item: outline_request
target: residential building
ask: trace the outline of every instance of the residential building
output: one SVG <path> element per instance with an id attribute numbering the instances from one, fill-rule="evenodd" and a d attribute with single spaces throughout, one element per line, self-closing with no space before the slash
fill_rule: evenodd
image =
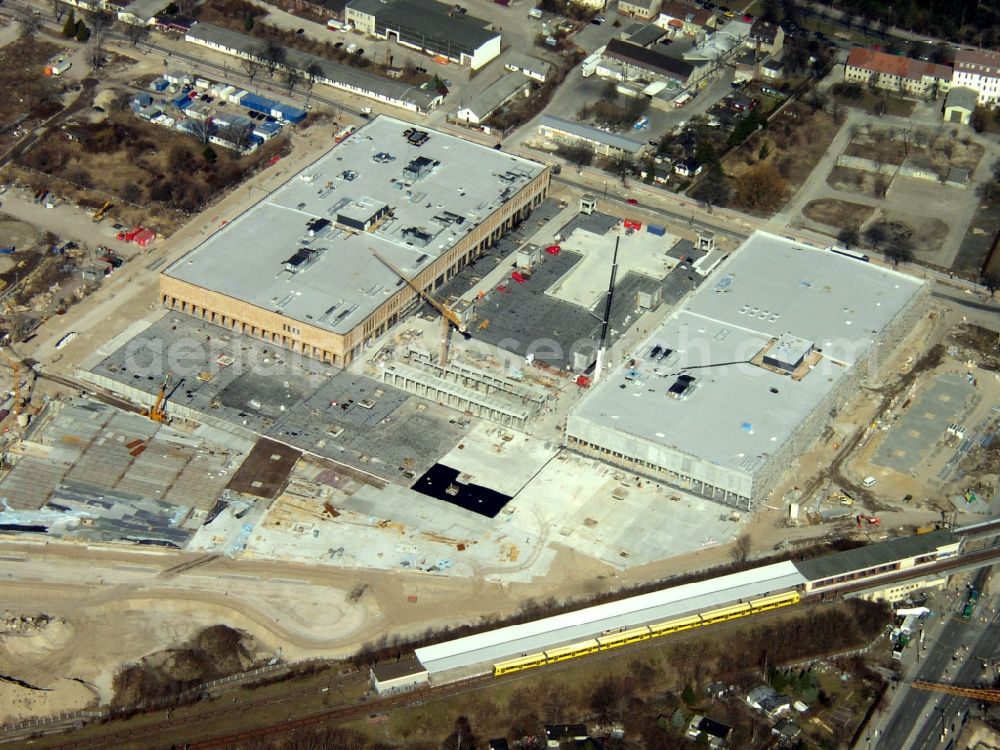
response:
<path id="1" fill-rule="evenodd" d="M 674 80 L 682 87 L 688 86 L 692 81 L 696 67 L 688 62 L 668 55 L 656 49 L 649 49 L 624 41 L 613 39 L 608 43 L 601 60 L 614 63 L 620 68 L 622 79 L 631 81 L 638 80 Z"/>
<path id="2" fill-rule="evenodd" d="M 169 0 L 133 0 L 123 8 L 117 11 L 118 20 L 131 25 L 149 26 L 153 24 L 155 17 L 169 5 Z"/>
<path id="3" fill-rule="evenodd" d="M 552 748 L 560 748 L 563 741 L 568 740 L 575 742 L 585 742 L 588 738 L 588 731 L 586 725 L 577 725 L 559 724 L 557 725 L 546 725 L 544 728 L 546 739 L 547 747 Z"/>
<path id="4" fill-rule="evenodd" d="M 489 28 L 489 23 L 459 10 L 456 6 L 427 0 L 349 0 L 345 10 L 345 20 L 363 33 L 381 39 L 394 39 L 397 44 L 435 56 L 439 56 L 477 70 L 499 55 L 501 47 L 501 34 Z"/>
<path id="5" fill-rule="evenodd" d="M 782 50 L 785 33 L 779 24 L 758 19 L 751 25 L 749 37 L 746 44 L 751 47 L 770 54 L 778 54 Z"/>
<path id="6" fill-rule="evenodd" d="M 978 102 L 979 94 L 977 90 L 964 86 L 954 86 L 948 93 L 944 108 L 944 121 L 952 123 L 969 124 Z"/>
<path id="7" fill-rule="evenodd" d="M 530 83 L 519 73 L 506 73 L 496 80 L 482 88 L 478 93 L 460 106 L 457 112 L 457 120 L 475 125 L 481 124 L 491 115 L 519 94 L 530 91 Z"/>
<path id="8" fill-rule="evenodd" d="M 162 272 L 158 288 L 163 306 L 341 368 L 353 362 L 371 341 L 404 317 L 420 299 L 413 287 L 429 292 L 438 288 L 525 218 L 548 194 L 550 172 L 546 165 L 380 114 L 284 182 L 267 199 L 240 214 Z M 373 253 L 378 252 L 405 275 L 408 285 Z"/>
<path id="9" fill-rule="evenodd" d="M 708 741 L 708 745 L 713 748 L 724 748 L 733 731 L 733 727 L 717 721 L 700 714 L 695 714 L 689 723 L 686 735 L 691 739 L 696 740 L 703 737 Z"/>
<path id="10" fill-rule="evenodd" d="M 960 50 L 956 52 L 952 85 L 966 87 L 977 91 L 979 105 L 995 108 L 1000 102 L 1000 52 L 980 50 Z"/>
<path id="11" fill-rule="evenodd" d="M 855 83 L 925 98 L 936 98 L 939 94 L 947 92 L 952 84 L 953 71 L 951 67 L 912 59 L 860 47 L 851 50 L 845 65 L 844 81 L 851 83 Z"/>
<path id="12" fill-rule="evenodd" d="M 659 26 L 654 24 L 641 22 L 632 24 L 623 31 L 619 38 L 623 40 L 642 47 L 648 47 L 662 40 L 667 35 L 667 31 Z"/>
<path id="13" fill-rule="evenodd" d="M 749 705 L 767 716 L 773 720 L 790 710 L 792 701 L 786 696 L 779 693 L 767 685 L 761 685 L 751 690 L 746 696 L 746 700 Z"/>
<path id="14" fill-rule="evenodd" d="M 397 661 L 378 664 L 370 669 L 370 684 L 377 694 L 384 695 L 412 690 L 428 684 L 428 672 L 414 656 Z"/>
<path id="15" fill-rule="evenodd" d="M 783 718 L 772 729 L 772 735 L 776 736 L 782 745 L 790 744 L 796 740 L 801 734 L 801 728 L 791 719 Z"/>
<path id="16" fill-rule="evenodd" d="M 660 0 L 619 0 L 618 7 L 619 14 L 630 16 L 635 18 L 650 19 L 655 17 L 660 5 Z"/>
<path id="17" fill-rule="evenodd" d="M 696 36 L 706 31 L 716 29 L 718 18 L 712 11 L 682 2 L 665 2 L 660 8 L 656 24 L 665 29 L 672 35 Z"/>
<path id="18" fill-rule="evenodd" d="M 543 83 L 551 78 L 555 70 L 555 66 L 546 61 L 513 51 L 507 58 L 504 64 L 505 69 L 515 72 L 519 72 L 530 79 Z"/>
<path id="19" fill-rule="evenodd" d="M 762 62 L 760 70 L 762 79 L 771 81 L 776 81 L 782 79 L 785 75 L 785 69 L 782 61 L 772 57 L 769 57 Z"/>
<path id="20" fill-rule="evenodd" d="M 622 135 L 602 130 L 595 127 L 545 114 L 540 120 L 538 130 L 540 135 L 555 143 L 570 145 L 585 145 L 591 148 L 595 154 L 613 158 L 625 156 L 636 158 L 648 147 L 645 142 L 637 141 Z"/>
<path id="21" fill-rule="evenodd" d="M 694 158 L 689 157 L 680 160 L 674 165 L 673 170 L 676 175 L 686 178 L 693 178 L 700 174 L 703 170 L 703 166 Z"/>
<path id="22" fill-rule="evenodd" d="M 651 179 L 654 184 L 664 185 L 669 182 L 672 171 L 670 164 L 658 163 L 651 165 L 643 165 L 640 172 L 641 179 Z"/>

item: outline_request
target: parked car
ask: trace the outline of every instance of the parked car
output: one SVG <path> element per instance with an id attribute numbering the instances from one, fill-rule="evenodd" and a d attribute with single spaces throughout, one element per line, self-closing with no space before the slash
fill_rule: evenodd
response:
<path id="1" fill-rule="evenodd" d="M 305 29 L 303 28 L 298 28 L 295 33 L 298 35 L 302 35 L 305 33 Z"/>
<path id="2" fill-rule="evenodd" d="M 629 205 L 637 206 L 638 204 L 638 200 L 634 198 L 628 198 L 625 202 Z"/>
<path id="3" fill-rule="evenodd" d="M 590 23 L 594 25 L 601 25 L 605 22 L 605 18 L 601 16 L 598 16 L 591 19 Z"/>

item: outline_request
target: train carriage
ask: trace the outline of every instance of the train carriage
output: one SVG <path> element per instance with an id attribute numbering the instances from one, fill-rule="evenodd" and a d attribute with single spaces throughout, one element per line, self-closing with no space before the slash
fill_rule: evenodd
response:
<path id="1" fill-rule="evenodd" d="M 736 605 L 715 609 L 707 612 L 701 615 L 702 623 L 706 625 L 722 622 L 746 616 L 751 613 L 751 607 L 749 603 L 743 603 Z"/>
<path id="2" fill-rule="evenodd" d="M 650 639 L 652 637 L 650 629 L 647 625 L 613 634 L 599 636 L 597 640 L 602 650 L 614 648 Z"/>
<path id="3" fill-rule="evenodd" d="M 674 619 L 649 626 L 652 637 L 658 637 L 663 636 L 693 628 L 698 627 L 702 624 L 701 619 L 698 615 L 692 615 L 686 617 Z"/>
<path id="4" fill-rule="evenodd" d="M 546 664 L 546 658 L 545 653 L 541 652 L 514 659 L 496 663 L 493 667 L 493 675 L 498 676 L 536 667 L 542 666 Z"/>
<path id="5" fill-rule="evenodd" d="M 546 650 L 545 655 L 549 664 L 582 656 L 599 651 L 600 647 L 596 639 L 592 639 L 587 641 L 581 642 L 558 648 Z"/>
<path id="6" fill-rule="evenodd" d="M 793 591 L 768 596 L 756 599 L 750 601 L 750 606 L 754 612 L 761 612 L 792 605 L 799 603 L 801 597 L 797 591 Z"/>

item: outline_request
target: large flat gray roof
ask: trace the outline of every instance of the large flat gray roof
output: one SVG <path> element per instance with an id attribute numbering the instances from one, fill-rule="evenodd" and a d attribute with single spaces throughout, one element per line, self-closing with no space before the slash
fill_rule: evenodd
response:
<path id="1" fill-rule="evenodd" d="M 810 582 L 821 581 L 834 576 L 844 575 L 935 552 L 941 547 L 952 544 L 955 540 L 950 530 L 943 529 L 925 534 L 896 538 L 837 553 L 795 563 L 797 570 Z"/>
<path id="2" fill-rule="evenodd" d="M 619 134 L 602 130 L 595 127 L 552 115 L 543 115 L 539 122 L 539 127 L 549 127 L 585 139 L 604 144 L 614 148 L 634 154 L 643 149 L 646 144 Z"/>
<path id="3" fill-rule="evenodd" d="M 735 471 L 751 474 L 781 445 L 858 360 L 870 349 L 876 336 L 915 295 L 924 283 L 903 274 L 757 231 L 691 297 L 635 350 L 635 367 L 619 366 L 585 396 L 570 417 L 613 432 L 629 434 Z M 768 343 L 785 333 L 812 342 L 823 357 L 800 379 L 747 363 Z M 685 373 L 695 378 L 683 398 L 670 398 L 667 390 Z M 655 346 L 672 352 L 659 360 L 650 356 Z"/>
<path id="4" fill-rule="evenodd" d="M 416 126 L 384 115 L 371 121 L 167 269 L 164 274 L 338 334 L 351 331 L 404 284 L 371 253 L 374 248 L 410 278 L 415 277 L 546 168 L 542 164 L 421 127 L 430 136 L 418 147 L 403 134 Z M 308 223 L 323 219 L 333 222 L 362 199 L 386 203 L 392 211 L 374 231 L 355 233 L 334 226 L 310 238 Z M 402 173 L 410 161 L 422 157 L 436 163 L 427 175 L 413 182 Z M 286 261 L 305 246 L 317 253 L 297 274 L 286 271 Z M 403 232 L 416 227 L 430 239 L 424 247 Z"/>
<path id="5" fill-rule="evenodd" d="M 386 3 L 375 11 L 376 22 L 384 24 L 393 29 L 400 28 L 429 39 L 449 43 L 471 50 L 475 50 L 501 34 L 488 29 L 489 22 L 471 15 L 456 12 L 452 6 L 432 0 L 395 0 Z"/>

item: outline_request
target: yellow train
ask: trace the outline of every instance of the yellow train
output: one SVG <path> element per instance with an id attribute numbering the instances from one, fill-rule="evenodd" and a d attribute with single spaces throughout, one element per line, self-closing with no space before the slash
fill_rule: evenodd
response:
<path id="1" fill-rule="evenodd" d="M 539 652 L 493 664 L 493 676 L 499 676 L 563 661 L 699 627 L 722 622 L 799 603 L 801 595 L 796 591 L 768 596 L 742 603 L 716 609 L 703 613 L 601 635 L 584 641 Z"/>

